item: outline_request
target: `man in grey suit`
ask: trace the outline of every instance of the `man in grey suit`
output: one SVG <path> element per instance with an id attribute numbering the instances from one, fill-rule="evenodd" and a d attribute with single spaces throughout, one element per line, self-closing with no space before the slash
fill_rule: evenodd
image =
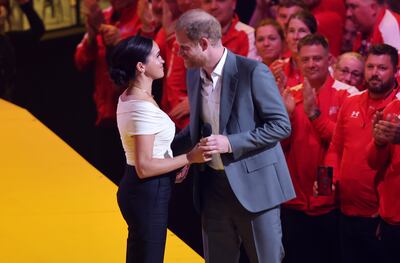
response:
<path id="1" fill-rule="evenodd" d="M 217 263 L 229 263 L 238 262 L 242 243 L 251 262 L 281 262 L 284 254 L 281 240 L 282 236 L 280 217 L 280 204 L 295 197 L 293 188 L 283 153 L 279 141 L 289 136 L 291 128 L 287 114 L 273 76 L 266 66 L 256 61 L 235 55 L 221 45 L 221 26 L 214 17 L 201 10 L 191 10 L 182 15 L 176 23 L 176 36 L 180 49 L 179 53 L 183 58 L 188 71 L 187 83 L 190 106 L 190 124 L 177 137 L 174 143 L 175 148 L 186 150 L 199 140 L 207 154 L 212 155 L 212 161 L 204 167 L 195 167 L 194 190 L 194 200 L 196 208 L 201 212 L 204 250 L 206 262 Z M 212 125 L 212 135 L 202 138 L 201 129 L 206 122 Z"/>

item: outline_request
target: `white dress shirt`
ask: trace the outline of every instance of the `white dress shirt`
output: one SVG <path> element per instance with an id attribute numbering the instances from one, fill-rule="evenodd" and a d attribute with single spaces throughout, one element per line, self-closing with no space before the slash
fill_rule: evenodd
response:
<path id="1" fill-rule="evenodd" d="M 209 123 L 212 128 L 212 134 L 219 134 L 219 126 L 220 104 L 220 99 L 222 84 L 222 75 L 227 56 L 227 50 L 225 47 L 223 54 L 220 60 L 209 77 L 203 69 L 200 71 L 200 75 L 202 83 L 202 88 L 201 92 L 202 98 L 202 111 L 201 116 L 204 123 Z M 220 154 L 213 154 L 211 162 L 210 160 L 209 166 L 216 170 L 225 170 L 221 159 Z"/>

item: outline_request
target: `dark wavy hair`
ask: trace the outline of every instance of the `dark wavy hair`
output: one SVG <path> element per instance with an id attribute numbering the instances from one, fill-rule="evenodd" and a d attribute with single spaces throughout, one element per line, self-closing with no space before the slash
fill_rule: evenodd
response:
<path id="1" fill-rule="evenodd" d="M 313 34 L 317 32 L 318 27 L 317 22 L 313 14 L 310 12 L 306 10 L 302 10 L 290 16 L 289 21 L 288 19 L 287 27 L 292 19 L 297 19 L 303 22 L 307 27 L 310 31 L 311 34 Z"/>
<path id="2" fill-rule="evenodd" d="M 134 80 L 136 77 L 136 66 L 138 62 L 146 63 L 148 57 L 151 52 L 153 45 L 153 40 L 149 38 L 143 37 L 138 35 L 136 36 L 127 38 L 123 40 L 114 47 L 110 52 L 108 59 L 109 73 L 111 78 L 115 85 L 122 88 L 126 88 L 131 80 Z"/>

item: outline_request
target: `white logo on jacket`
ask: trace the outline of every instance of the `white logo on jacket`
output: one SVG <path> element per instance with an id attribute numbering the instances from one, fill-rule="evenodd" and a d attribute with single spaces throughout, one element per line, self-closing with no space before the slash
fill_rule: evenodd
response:
<path id="1" fill-rule="evenodd" d="M 350 117 L 353 118 L 358 118 L 360 113 L 359 111 L 354 111 L 352 112 Z"/>

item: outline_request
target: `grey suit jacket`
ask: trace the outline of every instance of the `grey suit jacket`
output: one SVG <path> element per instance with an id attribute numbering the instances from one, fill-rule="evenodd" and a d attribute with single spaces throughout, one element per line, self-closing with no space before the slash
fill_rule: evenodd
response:
<path id="1" fill-rule="evenodd" d="M 228 51 L 226 62 L 223 70 L 220 106 L 220 134 L 228 136 L 232 149 L 232 153 L 221 154 L 227 177 L 234 193 L 244 208 L 251 212 L 257 212 L 271 208 L 295 197 L 294 191 L 284 156 L 279 141 L 289 136 L 291 131 L 290 122 L 274 79 L 268 68 L 264 64 L 234 54 Z M 190 108 L 190 123 L 176 138 L 174 146 L 184 150 L 183 144 L 192 146 L 201 139 L 201 82 L 199 69 L 190 69 L 187 74 L 187 83 Z M 200 188 L 201 172 L 195 170 L 194 187 L 194 202 L 196 207 L 200 212 Z"/>

